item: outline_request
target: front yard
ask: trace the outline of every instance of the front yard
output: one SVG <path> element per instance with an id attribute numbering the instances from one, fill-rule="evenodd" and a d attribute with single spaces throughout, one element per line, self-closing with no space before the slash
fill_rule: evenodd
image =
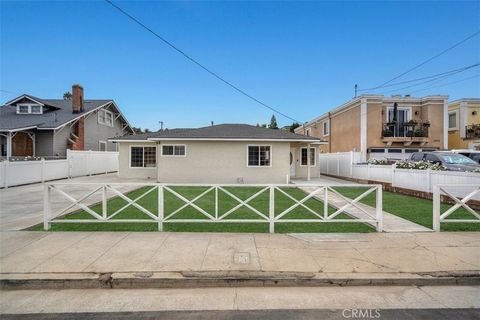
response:
<path id="1" fill-rule="evenodd" d="M 433 222 L 433 205 L 431 200 L 422 199 L 414 197 L 386 191 L 383 191 L 383 210 L 390 213 L 411 221 L 424 226 L 428 228 L 432 228 Z M 480 231 L 480 223 L 441 223 L 441 231 Z M 366 191 L 366 188 L 359 187 L 357 188 L 338 188 L 334 188 L 344 195 L 352 199 Z M 463 208 L 459 208 L 446 219 L 475 219 L 472 214 Z M 359 201 L 370 206 L 375 206 L 375 196 L 371 194 Z M 441 204 L 441 214 L 453 205 L 447 204 Z M 478 209 L 475 211 L 480 213 Z"/>
<path id="2" fill-rule="evenodd" d="M 164 222 L 164 231 L 189 232 L 269 232 L 269 222 L 248 223 L 238 222 L 223 222 L 219 223 L 199 222 Z M 330 222 L 324 223 L 306 222 L 275 222 L 275 232 L 282 233 L 309 232 L 313 233 L 330 232 L 374 232 L 375 230 L 372 226 L 358 222 Z M 135 223 L 98 223 L 53 223 L 51 230 L 56 231 L 157 231 L 159 225 L 155 222 Z M 167 217 L 186 203 L 170 192 L 165 189 L 164 196 L 164 217 Z M 219 217 L 240 203 L 220 189 L 218 195 L 218 213 Z M 225 221 L 236 219 L 244 220 L 249 219 L 262 219 L 259 215 L 249 208 L 242 206 L 224 218 Z M 213 189 L 194 203 L 211 215 L 215 215 L 215 193 Z M 187 206 L 173 215 L 172 219 L 183 219 L 208 220 L 207 217 L 191 206 Z M 136 202 L 141 206 L 153 213 L 157 213 L 158 205 L 158 191 L 154 190 Z M 249 202 L 250 205 L 268 217 L 269 205 L 269 191 L 267 190 Z M 173 190 L 190 201 L 207 190 L 207 187 L 172 187 Z M 150 219 L 147 215 L 133 206 L 129 206 L 115 216 L 115 219 Z M 225 189 L 244 201 L 262 189 L 258 187 L 229 187 Z M 275 216 L 296 203 L 276 189 L 275 194 Z M 299 206 L 282 217 L 285 219 L 317 219 L 319 218 L 305 208 Z M 107 211 L 109 216 L 128 203 L 120 197 L 114 197 L 108 200 Z M 323 216 L 324 204 L 319 199 L 311 198 L 304 202 L 305 206 Z M 94 219 L 89 213 L 80 210 L 62 217 L 62 219 L 74 220 L 83 219 Z M 307 194 L 296 188 L 282 188 L 282 190 L 297 200 L 303 199 Z M 144 187 L 125 194 L 131 199 L 135 199 L 153 187 Z M 102 204 L 91 205 L 92 210 L 101 215 Z M 337 219 L 351 219 L 346 214 L 340 214 Z M 43 225 L 36 225 L 32 230 L 43 230 Z M 329 214 L 333 213 L 336 209 L 329 207 Z"/>

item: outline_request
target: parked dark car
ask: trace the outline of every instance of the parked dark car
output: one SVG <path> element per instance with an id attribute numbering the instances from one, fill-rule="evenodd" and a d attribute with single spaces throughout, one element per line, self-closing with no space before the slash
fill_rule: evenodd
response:
<path id="1" fill-rule="evenodd" d="M 447 170 L 456 171 L 471 171 L 475 169 L 480 169 L 480 165 L 473 160 L 463 155 L 452 152 L 441 152 L 438 151 L 434 152 L 416 152 L 411 155 L 409 160 L 414 162 L 421 161 L 426 161 L 437 164 L 440 164 L 447 168 Z"/>

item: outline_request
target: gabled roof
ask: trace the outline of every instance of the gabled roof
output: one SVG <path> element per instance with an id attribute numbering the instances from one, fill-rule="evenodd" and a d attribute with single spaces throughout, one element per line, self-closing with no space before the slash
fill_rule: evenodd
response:
<path id="1" fill-rule="evenodd" d="M 42 99 L 29 95 L 25 94 L 8 102 L 3 106 L 0 107 L 0 131 L 13 131 L 26 128 L 34 128 L 42 130 L 52 130 L 63 126 L 68 123 L 97 109 L 112 104 L 119 113 L 122 114 L 112 99 L 90 100 L 84 100 L 84 111 L 79 113 L 72 113 L 71 100 L 59 99 Z M 16 113 L 16 108 L 15 104 L 23 99 L 27 99 L 48 107 L 43 114 L 25 114 L 20 115 Z M 125 117 L 122 115 L 125 122 L 131 130 L 131 127 Z"/>
<path id="2" fill-rule="evenodd" d="M 177 140 L 188 140 L 211 141 L 223 140 L 238 141 L 249 141 L 253 140 L 264 141 L 291 141 L 320 142 L 319 138 L 297 134 L 282 130 L 265 128 L 244 124 L 222 124 L 205 127 L 197 128 L 185 128 L 165 130 L 151 133 L 118 137 L 109 140 L 121 142 L 136 141 L 154 141 Z"/>

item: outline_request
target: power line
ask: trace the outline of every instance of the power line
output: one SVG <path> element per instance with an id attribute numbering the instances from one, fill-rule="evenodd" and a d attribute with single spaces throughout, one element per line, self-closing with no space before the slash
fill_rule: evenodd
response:
<path id="1" fill-rule="evenodd" d="M 476 36 L 480 33 L 480 31 L 477 31 L 464 39 L 439 53 L 431 57 L 419 64 L 398 75 L 391 79 L 375 87 L 367 89 L 365 90 L 373 90 L 384 87 L 387 83 L 388 84 L 397 79 L 424 65 L 440 56 L 453 49 L 459 46 L 465 42 Z"/>
<path id="2" fill-rule="evenodd" d="M 448 86 L 454 84 L 468 80 L 478 77 L 480 77 L 480 74 L 478 74 L 465 78 L 459 80 L 444 84 L 436 86 L 432 86 L 425 88 L 416 90 L 411 92 L 412 93 L 418 92 L 420 91 L 424 91 L 430 89 L 431 89 Z"/>
<path id="3" fill-rule="evenodd" d="M 435 78 L 446 75 L 450 74 L 460 72 L 476 67 L 480 65 L 480 63 L 476 63 L 476 64 L 471 65 L 456 69 L 451 70 L 436 74 L 419 78 L 403 81 L 389 84 L 384 86 L 384 88 L 395 86 L 399 85 L 418 81 L 428 79 Z M 360 89 L 362 90 L 357 90 L 360 92 L 372 90 L 374 89 Z"/>
<path id="4" fill-rule="evenodd" d="M 280 115 L 293 121 L 299 123 L 301 122 L 268 105 L 239 88 L 216 73 L 203 65 L 199 62 L 180 49 L 171 42 L 165 39 L 143 23 L 115 4 L 109 0 L 104 0 L 109 4 L 116 9 L 136 23 L 159 39 L 173 49 L 198 66 L 208 73 L 250 99 Z"/>
<path id="5" fill-rule="evenodd" d="M 475 64 L 470 66 L 459 69 L 458 71 L 445 74 L 445 75 L 434 78 L 418 83 L 407 86 L 400 88 L 383 92 L 383 94 L 387 94 L 393 92 L 410 88 L 425 84 L 426 83 L 434 82 L 440 80 L 442 80 L 460 73 L 479 66 L 480 64 Z"/>

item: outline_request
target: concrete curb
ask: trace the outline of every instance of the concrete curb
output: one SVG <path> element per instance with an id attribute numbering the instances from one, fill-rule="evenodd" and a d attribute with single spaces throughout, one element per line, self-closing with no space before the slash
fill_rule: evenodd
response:
<path id="1" fill-rule="evenodd" d="M 186 272 L 157 272 L 91 273 L 42 273 L 0 274 L 0 290 L 49 289 L 96 289 L 100 288 L 125 289 L 156 288 L 189 288 L 212 287 L 304 287 L 325 286 L 376 286 L 395 285 L 406 286 L 413 285 L 417 286 L 448 285 L 480 285 L 480 272 L 466 272 L 410 273 L 313 273 L 223 271 L 201 272 L 190 271 Z"/>

